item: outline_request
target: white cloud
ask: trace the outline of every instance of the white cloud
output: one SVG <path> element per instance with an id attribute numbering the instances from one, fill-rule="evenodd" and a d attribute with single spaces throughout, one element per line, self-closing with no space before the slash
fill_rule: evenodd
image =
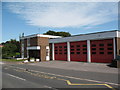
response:
<path id="1" fill-rule="evenodd" d="M 89 27 L 102 24 L 115 20 L 117 20 L 117 3 L 110 3 L 106 2 L 102 3 L 92 2 L 86 3 L 80 2 L 72 3 L 74 2 L 69 3 L 67 2 L 65 3 L 61 2 L 55 3 L 51 2 L 41 2 L 37 3 L 35 2 L 33 3 L 24 2 L 20 3 L 10 3 L 9 2 L 8 7 L 12 12 L 17 14 L 20 15 L 21 18 L 25 19 L 27 24 L 40 27 L 80 27 L 87 26 Z"/>

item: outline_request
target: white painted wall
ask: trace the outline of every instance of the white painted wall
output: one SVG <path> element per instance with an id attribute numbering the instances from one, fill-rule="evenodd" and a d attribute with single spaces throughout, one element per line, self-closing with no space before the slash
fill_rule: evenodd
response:
<path id="1" fill-rule="evenodd" d="M 114 48 L 113 46 L 114 54 L 114 60 L 116 57 L 116 53 L 117 55 L 116 50 L 116 41 L 114 37 L 113 39 L 113 44 Z"/>
<path id="2" fill-rule="evenodd" d="M 67 42 L 67 61 L 71 61 L 70 58 L 70 42 Z"/>
<path id="3" fill-rule="evenodd" d="M 52 60 L 55 60 L 54 49 L 54 43 L 52 43 Z"/>
<path id="4" fill-rule="evenodd" d="M 46 50 L 48 50 L 48 55 L 46 57 L 46 61 L 49 61 L 50 59 L 50 51 L 49 46 L 46 46 Z"/>
<path id="5" fill-rule="evenodd" d="M 40 50 L 40 46 L 30 46 L 32 47 L 27 47 L 27 50 Z"/>
<path id="6" fill-rule="evenodd" d="M 91 53 L 90 44 L 90 40 L 87 40 L 87 62 L 90 63 L 91 61 Z"/>
<path id="7" fill-rule="evenodd" d="M 116 37 L 120 37 L 120 31 L 116 32 L 119 34 L 117 34 L 118 36 Z"/>

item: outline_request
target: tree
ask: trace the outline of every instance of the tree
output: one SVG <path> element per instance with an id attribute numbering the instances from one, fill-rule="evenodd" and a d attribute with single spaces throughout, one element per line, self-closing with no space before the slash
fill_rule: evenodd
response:
<path id="1" fill-rule="evenodd" d="M 17 53 L 17 56 L 19 52 L 20 54 L 20 45 L 19 41 L 14 40 L 16 39 L 11 39 L 10 41 L 6 41 L 4 44 L 4 47 L 2 47 L 2 57 L 4 58 L 16 56 Z"/>
<path id="2" fill-rule="evenodd" d="M 45 34 L 44 32 L 44 35 L 52 35 L 59 36 L 68 37 L 72 35 L 68 32 L 57 32 L 49 30 L 49 32 L 48 30 Z"/>

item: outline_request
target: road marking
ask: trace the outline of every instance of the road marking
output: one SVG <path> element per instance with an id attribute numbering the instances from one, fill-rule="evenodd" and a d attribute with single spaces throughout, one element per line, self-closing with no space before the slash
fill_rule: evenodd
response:
<path id="1" fill-rule="evenodd" d="M 20 72 L 26 72 L 34 76 L 36 76 L 49 79 L 54 79 L 66 81 L 68 85 L 103 85 L 113 90 L 116 90 L 114 88 L 107 84 L 82 84 L 76 83 L 72 83 L 68 80 L 55 77 L 52 77 L 44 74 L 46 74 L 45 71 L 43 75 L 40 75 L 41 72 L 36 74 L 32 72 L 29 71 L 34 71 L 35 73 L 35 70 L 30 70 L 17 67 L 20 69 L 23 69 L 21 70 L 13 69 Z M 38 72 L 38 71 L 37 70 L 37 72 Z M 42 73 L 43 73 L 43 72 L 42 71 Z M 51 74 L 50 73 L 50 75 L 51 75 Z M 55 75 L 54 74 L 54 76 L 55 76 Z"/>
<path id="2" fill-rule="evenodd" d="M 93 86 L 94 85 L 98 85 L 105 86 L 113 90 L 117 90 L 115 89 L 109 85 L 107 84 L 83 84 L 75 83 L 71 83 L 69 80 L 61 79 L 58 78 L 58 80 L 62 80 L 67 82 L 68 85 L 89 85 Z"/>
<path id="3" fill-rule="evenodd" d="M 56 76 L 69 78 L 79 80 L 81 80 L 93 82 L 102 83 L 114 85 L 118 86 L 118 84 L 114 83 L 106 82 L 94 80 L 88 79 L 80 78 L 69 76 L 65 76 L 57 74 L 50 73 L 42 72 L 34 70 L 28 70 L 30 71 L 42 73 Z M 14 67 L 19 69 L 26 70 L 25 68 L 22 68 L 14 66 L 10 66 L 10 67 Z"/>
<path id="4" fill-rule="evenodd" d="M 104 83 L 113 85 L 117 85 L 119 84 L 107 82 L 99 81 L 88 79 L 80 78 L 69 76 L 65 76 L 56 74 L 43 72 L 33 70 L 29 70 L 31 71 L 38 72 L 51 75 L 62 77 L 64 77 L 74 79 L 87 81 L 100 83 Z"/>
<path id="5" fill-rule="evenodd" d="M 15 78 L 25 81 L 27 80 L 13 75 L 11 74 L 6 74 L 8 75 Z"/>

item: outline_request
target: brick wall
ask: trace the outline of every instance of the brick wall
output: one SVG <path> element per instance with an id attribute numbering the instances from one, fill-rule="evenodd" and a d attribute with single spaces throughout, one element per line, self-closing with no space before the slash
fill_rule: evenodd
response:
<path id="1" fill-rule="evenodd" d="M 46 46 L 49 46 L 49 39 L 44 37 L 38 37 L 38 46 L 40 46 L 40 55 L 41 61 L 46 61 Z"/>

